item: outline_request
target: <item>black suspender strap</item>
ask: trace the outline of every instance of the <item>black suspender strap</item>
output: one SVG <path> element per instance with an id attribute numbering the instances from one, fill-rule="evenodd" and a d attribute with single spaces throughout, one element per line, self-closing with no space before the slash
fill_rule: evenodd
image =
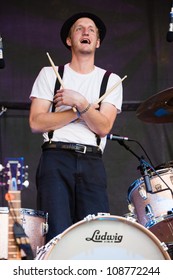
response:
<path id="1" fill-rule="evenodd" d="M 107 84 L 109 77 L 111 73 L 112 72 L 106 71 L 103 77 L 100 89 L 100 94 L 99 98 L 106 92 Z M 100 106 L 100 103 L 99 104 Z"/>
<path id="2" fill-rule="evenodd" d="M 111 73 L 112 72 L 106 71 L 103 77 L 100 89 L 100 94 L 99 99 L 106 91 L 107 85 L 109 77 Z M 100 138 L 97 134 L 96 136 L 97 140 L 97 144 L 99 147 L 101 139 Z M 100 101 L 99 106 L 101 103 Z"/>
<path id="3" fill-rule="evenodd" d="M 58 71 L 61 78 L 63 77 L 64 69 L 64 65 L 60 65 L 58 68 Z M 54 95 L 55 95 L 57 90 L 60 89 L 60 85 L 61 86 L 59 81 L 57 77 L 54 90 Z M 53 132 L 55 131 L 49 131 L 48 134 L 49 140 L 50 142 L 53 136 Z M 52 112 L 56 111 L 55 110 L 55 106 L 53 102 L 52 108 Z"/>

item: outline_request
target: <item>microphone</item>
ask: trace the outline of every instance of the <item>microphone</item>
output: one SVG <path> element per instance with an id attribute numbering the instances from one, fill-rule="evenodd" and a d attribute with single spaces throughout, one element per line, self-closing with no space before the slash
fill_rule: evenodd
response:
<path id="1" fill-rule="evenodd" d="M 0 69 L 3 69 L 5 66 L 5 64 L 3 56 L 3 47 L 2 38 L 0 34 Z"/>
<path id="2" fill-rule="evenodd" d="M 120 141 L 125 141 L 123 140 L 128 141 L 133 141 L 131 140 L 127 137 L 117 135 L 113 134 L 108 134 L 107 137 L 108 140 L 118 141 L 122 140 Z"/>
<path id="3" fill-rule="evenodd" d="M 170 18 L 169 31 L 167 33 L 166 39 L 168 42 L 172 42 L 173 40 L 173 2 L 172 5 L 170 13 Z"/>

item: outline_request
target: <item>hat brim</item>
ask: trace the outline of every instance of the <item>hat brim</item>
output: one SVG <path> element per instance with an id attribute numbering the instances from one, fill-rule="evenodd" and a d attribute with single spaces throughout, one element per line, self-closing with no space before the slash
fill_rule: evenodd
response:
<path id="1" fill-rule="evenodd" d="M 101 44 L 106 34 L 106 27 L 104 23 L 100 18 L 95 15 L 91 13 L 86 12 L 82 12 L 74 15 L 67 19 L 63 25 L 60 32 L 61 39 L 64 45 L 69 49 L 71 48 L 67 45 L 66 40 L 69 34 L 70 29 L 75 22 L 79 19 L 84 17 L 89 18 L 92 20 L 93 20 L 99 31 L 100 42 Z"/>

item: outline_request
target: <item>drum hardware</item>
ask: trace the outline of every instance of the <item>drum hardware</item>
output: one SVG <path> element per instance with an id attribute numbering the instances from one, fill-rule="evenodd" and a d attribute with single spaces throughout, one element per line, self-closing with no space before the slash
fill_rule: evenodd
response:
<path id="1" fill-rule="evenodd" d="M 145 187 L 139 187 L 138 191 L 139 191 L 140 196 L 145 200 L 147 199 L 147 194 L 145 189 L 143 188 Z"/>
<path id="2" fill-rule="evenodd" d="M 128 208 L 130 212 L 126 214 L 125 215 L 126 218 L 126 215 L 131 216 L 135 218 L 137 221 L 137 217 L 135 212 L 135 208 L 133 204 L 129 202 L 128 203 Z"/>
<path id="3" fill-rule="evenodd" d="M 151 205 L 149 204 L 148 203 L 145 207 L 145 212 L 146 214 L 149 218 L 150 219 L 154 217 L 153 211 Z"/>
<path id="4" fill-rule="evenodd" d="M 2 116 L 7 110 L 7 108 L 3 106 L 1 106 L 0 111 L 0 116 Z"/>
<path id="5" fill-rule="evenodd" d="M 149 228 L 156 223 L 156 219 L 155 219 L 154 215 L 153 210 L 150 204 L 147 204 L 145 207 L 145 211 L 147 218 L 148 216 L 148 221 L 145 226 L 147 228 Z M 154 217 L 154 220 L 153 218 Z"/>
<path id="6" fill-rule="evenodd" d="M 95 214 L 90 215 L 92 214 L 90 214 L 84 218 L 84 220 L 89 222 L 90 221 L 95 218 Z"/>
<path id="7" fill-rule="evenodd" d="M 169 215 L 173 214 L 173 207 L 172 209 L 167 211 L 167 215 Z"/>
<path id="8" fill-rule="evenodd" d="M 91 214 L 87 215 L 84 219 L 84 221 L 88 221 L 88 222 L 96 218 L 96 216 L 103 217 L 101 216 L 105 217 L 103 216 L 108 216 L 111 214 L 109 213 L 98 212 L 97 215 L 93 214 Z"/>
<path id="9" fill-rule="evenodd" d="M 46 223 L 42 223 L 42 234 L 43 236 L 47 234 L 48 233 L 48 229 L 49 227 L 47 221 Z"/>
<path id="10" fill-rule="evenodd" d="M 133 213 L 129 212 L 129 213 L 124 214 L 124 217 L 128 220 L 134 222 L 138 221 L 136 219 L 136 217 Z"/>

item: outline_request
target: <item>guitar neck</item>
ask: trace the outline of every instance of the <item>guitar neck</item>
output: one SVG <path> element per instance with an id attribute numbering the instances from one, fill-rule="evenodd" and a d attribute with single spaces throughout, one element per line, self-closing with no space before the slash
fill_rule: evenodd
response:
<path id="1" fill-rule="evenodd" d="M 16 229 L 16 223 L 21 224 L 20 214 L 21 204 L 21 191 L 23 188 L 23 186 L 27 186 L 25 183 L 27 182 L 28 174 L 27 172 L 23 173 L 26 168 L 24 168 L 24 158 L 22 157 L 20 158 L 5 158 L 6 164 L 5 170 L 8 178 L 7 182 L 8 188 L 8 192 L 6 195 L 6 199 L 8 202 L 9 209 L 8 226 L 8 259 L 10 260 L 14 260 L 21 259 L 21 253 L 19 247 L 20 241 L 21 243 L 20 237 L 19 239 L 17 235 L 17 240 L 18 244 L 17 246 L 16 240 L 16 236 L 14 233 L 14 224 Z"/>
<path id="2" fill-rule="evenodd" d="M 19 249 L 18 245 L 17 245 L 14 237 L 13 226 L 15 222 L 19 222 L 20 224 L 20 217 L 21 199 L 21 192 L 19 191 L 8 191 L 8 195 L 9 209 L 9 216 L 8 235 L 8 259 L 11 260 L 20 260 L 21 258 L 20 250 Z"/>

